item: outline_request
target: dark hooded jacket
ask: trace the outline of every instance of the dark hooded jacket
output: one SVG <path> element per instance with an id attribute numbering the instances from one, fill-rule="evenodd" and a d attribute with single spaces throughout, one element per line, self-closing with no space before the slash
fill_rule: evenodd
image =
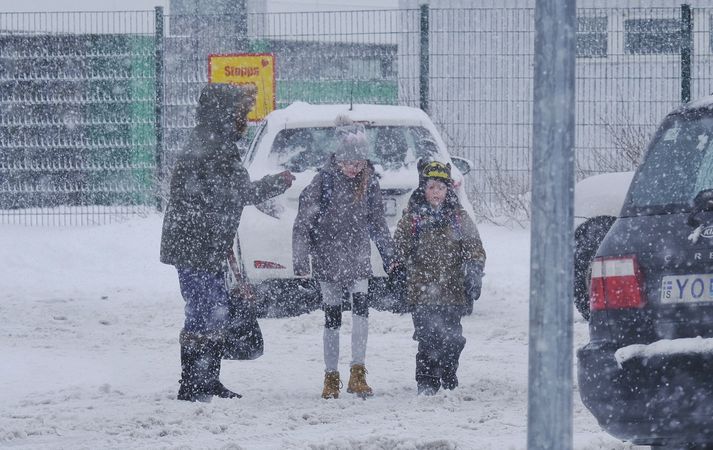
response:
<path id="1" fill-rule="evenodd" d="M 421 179 L 418 187 L 411 196 L 408 206 L 397 226 L 394 238 L 398 258 L 406 269 L 407 295 L 409 304 L 466 305 L 464 264 L 468 261 L 476 261 L 481 267 L 485 265 L 486 255 L 476 226 L 461 205 L 452 187 L 448 188 L 446 199 L 439 209 L 432 208 L 425 199 L 425 180 Z"/>
<path id="2" fill-rule="evenodd" d="M 370 258 L 371 254 L 370 239 L 374 240 L 386 267 L 390 266 L 394 258 L 393 243 L 386 223 L 380 186 L 370 164 L 365 169 L 367 177 L 366 191 L 360 199 L 357 195 L 358 186 L 361 181 L 361 175 L 351 178 L 344 176 L 334 158 L 330 159 L 300 195 L 299 208 L 293 229 L 293 261 L 295 273 L 309 273 L 309 256 L 312 255 L 312 276 L 319 281 L 346 282 L 370 278 L 372 274 Z"/>
<path id="3" fill-rule="evenodd" d="M 245 92 L 238 86 L 213 84 L 206 86 L 201 94 L 196 114 L 197 124 L 177 159 L 170 182 L 170 197 L 164 219 L 161 243 L 161 262 L 179 267 L 221 273 L 233 242 L 244 206 L 259 203 L 284 192 L 289 187 L 281 175 L 270 175 L 251 183 L 248 173 L 242 164 L 236 143 L 245 129 L 247 111 L 241 111 L 241 106 L 245 104 Z"/>

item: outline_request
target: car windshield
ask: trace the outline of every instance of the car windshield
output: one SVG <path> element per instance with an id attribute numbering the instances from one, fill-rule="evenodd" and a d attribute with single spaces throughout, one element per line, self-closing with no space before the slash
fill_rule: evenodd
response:
<path id="1" fill-rule="evenodd" d="M 386 169 L 398 169 L 422 157 L 430 157 L 438 152 L 438 148 L 431 134 L 427 129 L 417 126 L 369 126 L 365 127 L 369 148 L 369 158 L 374 164 L 381 165 Z M 270 152 L 270 159 L 277 164 L 287 169 L 297 172 L 317 169 L 323 166 L 328 156 L 335 151 L 338 141 L 333 127 L 316 127 L 312 128 L 282 129 L 276 136 Z"/>
<path id="2" fill-rule="evenodd" d="M 656 136 L 632 182 L 626 208 L 633 209 L 632 213 L 659 213 L 689 209 L 692 201 L 699 191 L 713 188 L 713 116 L 698 113 L 669 117 L 658 130 Z"/>

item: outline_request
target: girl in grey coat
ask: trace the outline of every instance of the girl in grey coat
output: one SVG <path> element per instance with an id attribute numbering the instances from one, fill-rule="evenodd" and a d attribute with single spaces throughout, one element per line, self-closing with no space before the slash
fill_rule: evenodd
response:
<path id="1" fill-rule="evenodd" d="M 338 398 L 340 383 L 338 368 L 339 342 L 343 298 L 348 294 L 352 304 L 352 361 L 347 391 L 362 396 L 371 396 L 373 392 L 366 382 L 365 356 L 368 331 L 368 280 L 372 273 L 370 261 L 371 248 L 369 240 L 374 240 L 387 269 L 391 269 L 394 263 L 393 243 L 386 223 L 380 187 L 371 165 L 367 160 L 368 143 L 362 126 L 352 124 L 348 118 L 340 117 L 337 121 L 337 131 L 340 140 L 336 151 L 300 196 L 299 209 L 293 229 L 293 265 L 296 276 L 307 276 L 310 272 L 310 255 L 312 264 L 312 275 L 320 284 L 325 310 L 324 346 L 325 376 L 322 398 Z"/>

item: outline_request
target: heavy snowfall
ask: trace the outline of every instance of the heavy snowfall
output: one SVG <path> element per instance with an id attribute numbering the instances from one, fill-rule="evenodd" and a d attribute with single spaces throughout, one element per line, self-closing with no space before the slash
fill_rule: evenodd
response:
<path id="1" fill-rule="evenodd" d="M 4 226 L 0 235 L 0 299 L 2 364 L 0 368 L 0 446 L 11 448 L 56 449 L 134 448 L 315 449 L 521 449 L 526 447 L 527 397 L 529 231 L 478 224 L 488 257 L 483 294 L 476 303 L 473 315 L 462 319 L 467 343 L 461 358 L 460 385 L 455 391 L 440 391 L 433 397 L 417 396 L 414 375 L 415 344 L 411 316 L 371 310 L 369 345 L 366 362 L 375 396 L 365 400 L 344 393 L 337 401 L 320 398 L 323 378 L 322 343 L 323 312 L 318 311 L 292 318 L 259 320 L 265 339 L 265 355 L 253 361 L 224 361 L 221 377 L 226 386 L 244 395 L 242 399 L 214 399 L 209 404 L 176 401 L 180 368 L 178 336 L 183 320 L 183 303 L 174 269 L 157 261 L 162 217 L 154 215 L 96 227 L 58 228 Z M 619 449 L 642 448 L 621 443 L 602 431 L 580 400 L 574 380 L 574 446 L 578 449 Z M 587 341 L 587 324 L 575 314 L 575 349 Z M 343 338 L 340 365 L 343 377 L 347 375 L 349 339 Z M 350 333 L 351 314 L 344 314 L 343 337 Z"/>

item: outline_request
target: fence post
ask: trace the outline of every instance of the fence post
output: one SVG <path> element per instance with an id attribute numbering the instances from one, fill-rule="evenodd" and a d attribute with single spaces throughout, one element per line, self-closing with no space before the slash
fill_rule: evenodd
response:
<path id="1" fill-rule="evenodd" d="M 155 61 L 155 96 L 154 101 L 155 109 L 155 137 L 156 141 L 155 150 L 156 205 L 158 211 L 163 211 L 162 185 L 164 177 L 163 162 L 163 110 L 164 88 L 164 67 L 163 54 L 164 32 L 164 20 L 163 7 L 157 6 L 155 10 L 155 51 L 154 55 Z"/>
<path id="2" fill-rule="evenodd" d="M 419 87 L 420 101 L 419 105 L 422 110 L 428 114 L 429 112 L 429 4 L 424 4 L 420 6 L 420 62 Z"/>
<path id="3" fill-rule="evenodd" d="M 686 4 L 681 4 L 681 68 L 681 99 L 682 103 L 688 103 L 691 99 L 691 76 L 692 62 L 691 62 L 693 43 L 693 33 L 692 35 L 693 25 L 692 14 L 690 5 Z"/>
<path id="4" fill-rule="evenodd" d="M 247 52 L 249 51 L 248 28 L 248 11 L 247 0 L 240 0 L 238 8 L 239 8 L 237 20 L 238 42 L 238 47 L 240 51 Z"/>

